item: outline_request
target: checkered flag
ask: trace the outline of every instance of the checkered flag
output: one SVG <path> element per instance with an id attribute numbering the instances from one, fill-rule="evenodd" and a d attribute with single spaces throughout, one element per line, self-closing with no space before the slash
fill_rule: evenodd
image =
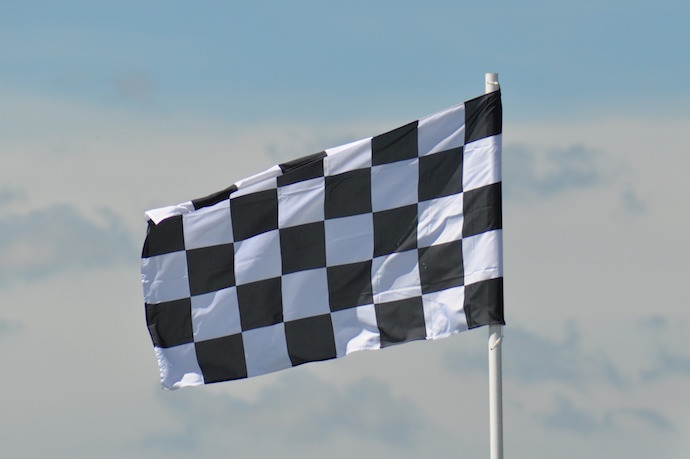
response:
<path id="1" fill-rule="evenodd" d="M 274 167 L 205 198 L 147 212 L 149 224 L 142 256 L 142 277 L 147 322 L 160 367 L 162 388 L 170 389 L 257 376 L 309 362 L 337 358 L 359 350 L 376 349 L 417 339 L 437 339 L 486 324 L 504 324 L 503 309 L 501 188 L 501 147 L 502 113 L 499 91 L 474 99 L 380 135 L 357 141 Z"/>

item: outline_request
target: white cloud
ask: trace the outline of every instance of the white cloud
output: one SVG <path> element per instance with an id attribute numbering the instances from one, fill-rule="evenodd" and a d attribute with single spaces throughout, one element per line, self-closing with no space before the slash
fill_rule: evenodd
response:
<path id="1" fill-rule="evenodd" d="M 484 456 L 488 448 L 485 361 L 486 331 L 478 330 L 434 343 L 415 343 L 318 364 L 255 380 L 159 394 L 157 368 L 143 313 L 138 254 L 144 235 L 143 210 L 203 196 L 277 163 L 394 127 L 394 123 L 304 126 L 293 120 L 234 124 L 224 120 L 90 106 L 62 100 L 4 93 L 0 121 L 8 132 L 0 141 L 8 166 L 0 169 L 0 180 L 9 195 L 0 213 L 3 288 L 0 292 L 0 358 L 5 368 L 0 383 L 5 420 L 0 425 L 0 442 L 10 457 L 72 457 L 83 455 L 142 457 L 174 457 L 159 447 L 177 433 L 191 452 L 230 451 L 236 441 L 247 455 L 276 452 L 267 440 L 266 425 L 279 434 L 283 448 L 295 457 L 322 457 L 344 451 L 360 456 L 415 457 L 433 443 L 438 455 Z M 679 347 L 658 351 L 675 343 L 659 336 L 686 336 L 690 322 L 683 290 L 690 250 L 686 234 L 690 219 L 685 210 L 687 157 L 682 134 L 689 121 L 622 117 L 589 121 L 505 123 L 505 179 L 520 179 L 523 195 L 504 203 L 506 312 L 505 371 L 506 451 L 517 457 L 650 457 L 681 457 L 690 422 L 685 406 L 676 402 L 688 390 L 687 353 Z M 52 275 L 31 277 L 41 269 Z"/>
<path id="2" fill-rule="evenodd" d="M 413 401 L 391 395 L 387 385 L 367 378 L 347 387 L 335 387 L 325 384 L 307 373 L 295 371 L 282 375 L 278 384 L 266 388 L 256 401 L 246 402 L 224 394 L 214 395 L 200 391 L 161 395 L 157 400 L 170 410 L 170 416 L 179 420 L 179 427 L 169 432 L 150 436 L 143 441 L 143 447 L 168 455 L 182 451 L 211 456 L 228 449 L 241 456 L 270 457 L 322 457 L 325 451 L 333 451 L 334 444 L 341 444 L 344 454 L 357 444 L 370 443 L 373 449 L 382 449 L 386 455 L 409 455 L 409 448 L 418 449 L 421 437 L 428 434 L 431 420 L 425 419 Z M 349 442 L 350 446 L 342 445 L 343 440 Z"/>
<path id="3" fill-rule="evenodd" d="M 157 110 L 139 110 L 83 104 L 71 100 L 5 92 L 0 94 L 3 104 L 0 119 L 8 134 L 0 138 L 0 146 L 9 167 L 0 168 L 0 179 L 4 189 L 23 196 L 22 203 L 0 209 L 5 211 L 24 212 L 58 203 L 67 203 L 89 218 L 98 218 L 97 210 L 104 207 L 114 209 L 132 231 L 143 231 L 144 211 L 201 197 L 227 187 L 236 181 L 288 160 L 307 155 L 347 140 L 371 135 L 384 123 L 360 121 L 346 125 L 330 126 L 324 123 L 305 125 L 293 120 L 278 120 L 250 123 Z"/>
<path id="4" fill-rule="evenodd" d="M 507 198 L 533 199 L 537 197 L 546 197 L 579 188 L 600 187 L 610 181 L 615 177 L 610 170 L 610 166 L 606 164 L 607 157 L 604 153 L 588 149 L 578 144 L 571 145 L 564 149 L 556 148 L 545 151 L 537 151 L 523 145 L 513 144 L 507 144 L 504 148 L 503 158 L 504 186 Z"/>
<path id="5" fill-rule="evenodd" d="M 22 331 L 23 325 L 21 322 L 4 319 L 0 317 L 0 340 L 5 336 L 15 333 Z"/>
<path id="6" fill-rule="evenodd" d="M 573 389 L 579 389 L 594 384 L 598 386 L 623 387 L 628 384 L 620 369 L 604 350 L 589 351 L 583 346 L 581 333 L 573 320 L 567 322 L 556 338 L 544 337 L 540 329 L 525 329 L 516 324 L 509 324 L 504 330 L 504 349 L 505 359 L 503 370 L 505 377 L 513 384 L 520 386 L 531 386 L 556 382 Z M 448 367 L 462 373 L 469 371 L 480 371 L 483 375 L 487 370 L 486 355 L 474 348 L 474 352 L 463 352 L 463 357 L 459 360 L 456 355 L 448 354 L 446 360 Z"/>
<path id="7" fill-rule="evenodd" d="M 0 210 L 19 203 L 25 201 L 26 197 L 25 193 L 21 191 L 7 187 L 8 186 L 2 186 L 0 189 Z"/>
<path id="8" fill-rule="evenodd" d="M 130 236 L 114 214 L 103 213 L 105 222 L 101 224 L 93 222 L 79 214 L 73 207 L 65 205 L 55 205 L 42 209 L 32 211 L 27 214 L 11 214 L 0 217 L 0 285 L 16 279 L 33 279 L 64 270 L 83 269 L 95 266 L 105 266 L 136 259 L 138 251 Z"/>

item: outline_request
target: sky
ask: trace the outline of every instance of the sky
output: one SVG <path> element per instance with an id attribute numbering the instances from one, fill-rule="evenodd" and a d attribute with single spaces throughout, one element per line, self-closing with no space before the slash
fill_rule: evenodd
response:
<path id="1" fill-rule="evenodd" d="M 687 458 L 690 450 L 690 352 L 684 338 L 690 334 L 689 296 L 683 288 L 690 270 L 686 131 L 690 125 L 689 3 L 685 1 L 473 2 L 288 2 L 180 1 L 0 1 L 0 410 L 0 442 L 3 458 L 364 457 L 487 457 L 489 450 L 487 328 L 480 328 L 435 342 L 415 342 L 245 380 L 167 392 L 160 389 L 158 365 L 145 322 L 139 263 L 147 210 L 205 196 L 272 165 L 386 131 L 484 93 L 484 72 L 499 72 L 503 98 L 503 208 L 506 321 L 503 344 L 504 449 L 506 458 Z"/>

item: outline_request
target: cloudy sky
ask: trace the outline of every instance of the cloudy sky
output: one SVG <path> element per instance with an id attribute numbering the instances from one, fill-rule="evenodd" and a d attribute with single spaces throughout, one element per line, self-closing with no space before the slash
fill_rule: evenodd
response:
<path id="1" fill-rule="evenodd" d="M 145 322 L 138 260 L 145 231 L 144 210 L 202 197 L 277 163 L 387 130 L 484 93 L 484 72 L 499 72 L 504 102 L 504 241 L 506 316 L 504 351 L 505 456 L 513 458 L 687 458 L 690 450 L 690 297 L 684 288 L 690 269 L 687 132 L 690 125 L 689 3 L 685 1 L 473 2 L 326 2 L 38 1 L 0 2 L 0 412 L 0 442 L 3 458 L 365 457 L 487 457 L 488 449 L 487 329 L 479 329 L 437 342 L 417 342 L 241 381 L 168 392 L 160 390 L 157 364 Z"/>

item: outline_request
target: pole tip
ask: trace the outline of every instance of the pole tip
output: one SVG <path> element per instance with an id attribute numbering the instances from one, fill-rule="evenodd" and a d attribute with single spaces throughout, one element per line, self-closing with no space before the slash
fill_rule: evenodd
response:
<path id="1" fill-rule="evenodd" d="M 487 94 L 499 90 L 500 86 L 498 80 L 498 73 L 490 73 L 485 73 L 485 93 Z"/>

